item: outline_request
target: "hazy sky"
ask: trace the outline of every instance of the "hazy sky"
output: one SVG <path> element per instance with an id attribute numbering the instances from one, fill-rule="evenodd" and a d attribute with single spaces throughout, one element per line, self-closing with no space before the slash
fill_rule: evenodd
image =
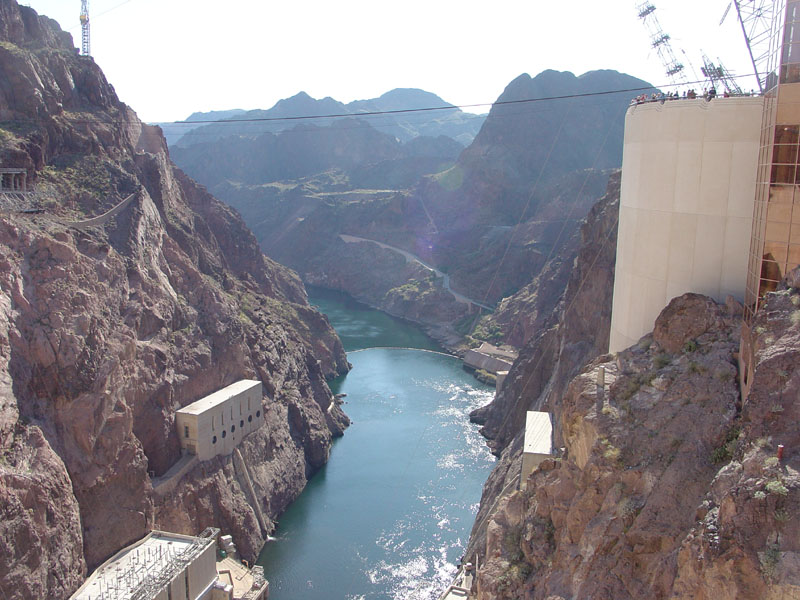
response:
<path id="1" fill-rule="evenodd" d="M 452 104 L 492 103 L 512 79 L 525 72 L 534 75 L 549 68 L 580 73 L 599 68 L 617 69 L 659 85 L 668 83 L 658 56 L 650 47 L 646 29 L 637 17 L 637 0 L 575 0 L 571 2 L 544 2 L 533 0 L 407 0 L 403 2 L 294 0 L 273 1 L 139 0 L 91 0 L 92 53 L 123 101 L 132 106 L 144 121 L 184 120 L 191 112 L 235 108 L 269 108 L 278 100 L 304 91 L 316 98 L 330 96 L 344 102 L 375 97 L 396 87 L 415 87 L 434 92 Z M 660 22 L 683 60 L 683 49 L 699 75 L 702 50 L 715 61 L 719 57 L 730 70 L 743 75 L 751 72 L 747 50 L 733 9 L 722 27 L 718 26 L 729 0 L 654 0 Z M 31 0 L 21 2 L 57 20 L 80 46 L 80 0 Z M 746 80 L 743 87 L 755 87 L 754 81 Z"/>

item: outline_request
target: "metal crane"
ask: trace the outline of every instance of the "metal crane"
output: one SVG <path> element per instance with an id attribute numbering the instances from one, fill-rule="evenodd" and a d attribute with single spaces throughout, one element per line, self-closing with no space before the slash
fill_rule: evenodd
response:
<path id="1" fill-rule="evenodd" d="M 82 0 L 80 18 L 82 33 L 82 40 L 81 55 L 86 56 L 90 56 L 90 29 L 88 5 L 88 0 Z"/>

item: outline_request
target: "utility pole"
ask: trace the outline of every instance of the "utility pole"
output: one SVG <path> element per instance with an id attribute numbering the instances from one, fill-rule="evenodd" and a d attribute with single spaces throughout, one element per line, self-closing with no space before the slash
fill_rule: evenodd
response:
<path id="1" fill-rule="evenodd" d="M 80 18 L 82 33 L 82 40 L 81 55 L 86 56 L 90 56 L 90 26 L 89 21 L 88 0 L 82 0 L 82 4 Z"/>

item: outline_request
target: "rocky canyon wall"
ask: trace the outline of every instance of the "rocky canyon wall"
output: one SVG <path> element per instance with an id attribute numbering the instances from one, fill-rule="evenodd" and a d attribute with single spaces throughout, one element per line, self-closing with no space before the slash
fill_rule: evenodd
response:
<path id="1" fill-rule="evenodd" d="M 67 598 L 90 569 L 153 527 L 193 534 L 212 524 L 232 534 L 244 556 L 253 559 L 266 537 L 237 478 L 230 455 L 197 464 L 166 499 L 153 492 L 152 477 L 164 474 L 181 456 L 173 419 L 177 409 L 240 378 L 254 378 L 263 381 L 265 425 L 242 441 L 240 448 L 251 469 L 258 501 L 267 519 L 274 519 L 301 491 L 308 477 L 327 460 L 333 436 L 340 435 L 348 423 L 324 380 L 349 369 L 344 352 L 327 319 L 310 308 L 298 276 L 266 258 L 238 216 L 185 176 L 171 162 L 159 130 L 142 124 L 131 109 L 122 104 L 92 59 L 78 56 L 69 38 L 55 23 L 10 0 L 0 0 L 0 159 L 3 165 L 26 169 L 36 191 L 31 196 L 0 198 L 0 489 L 0 588 L 5 598 Z M 74 226 L 76 222 L 101 214 L 132 193 L 135 198 L 118 216 L 97 227 Z"/>
<path id="2" fill-rule="evenodd" d="M 797 477 L 797 370 L 800 347 L 800 295 L 795 277 L 784 290 L 771 294 L 745 339 L 743 354 L 755 357 L 750 396 L 743 402 L 737 381 L 742 309 L 734 300 L 723 306 L 704 296 L 689 294 L 674 299 L 657 320 L 654 332 L 618 355 L 606 355 L 613 279 L 616 204 L 596 205 L 584 227 L 581 249 L 568 287 L 556 316 L 525 347 L 493 403 L 474 413 L 499 460 L 486 485 L 466 557 L 480 566 L 473 593 L 483 600 L 528 598 L 545 600 L 669 598 L 794 598 L 800 593 L 797 572 L 800 482 Z M 519 491 L 524 421 L 526 410 L 545 410 L 553 415 L 556 458 L 546 460 Z"/>
<path id="3" fill-rule="evenodd" d="M 478 583 L 482 598 L 614 598 L 793 598 L 800 592 L 797 570 L 800 485 L 796 471 L 798 432 L 793 392 L 797 383 L 798 322 L 799 291 L 794 289 L 772 294 L 754 323 L 755 379 L 751 397 L 742 405 L 736 376 L 742 308 L 734 303 L 722 307 L 707 297 L 689 294 L 674 299 L 658 318 L 654 333 L 618 355 L 601 356 L 588 364 L 571 382 L 558 407 L 559 437 L 566 449 L 562 458 L 547 461 L 528 479 L 526 491 L 513 491 L 499 500 L 487 528 L 485 551 Z M 598 385 L 598 372 L 605 370 L 605 386 Z M 787 448 L 779 460 L 778 444 Z"/>
<path id="4" fill-rule="evenodd" d="M 467 556 L 484 555 L 487 523 L 503 495 L 518 487 L 526 411 L 533 410 L 554 412 L 566 387 L 584 363 L 607 349 L 616 247 L 620 173 L 616 172 L 610 179 L 607 193 L 591 210 L 580 230 L 580 239 L 574 242 L 579 248 L 571 261 L 555 257 L 542 273 L 550 275 L 533 283 L 537 286 L 524 298 L 520 298 L 496 315 L 512 326 L 508 330 L 536 330 L 521 352 L 492 403 L 471 413 L 472 420 L 483 425 L 481 432 L 488 438 L 489 446 L 499 459 L 484 488 L 480 507 L 468 546 Z M 567 282 L 560 295 L 553 293 L 566 278 Z M 553 296 L 560 298 L 553 308 Z"/>

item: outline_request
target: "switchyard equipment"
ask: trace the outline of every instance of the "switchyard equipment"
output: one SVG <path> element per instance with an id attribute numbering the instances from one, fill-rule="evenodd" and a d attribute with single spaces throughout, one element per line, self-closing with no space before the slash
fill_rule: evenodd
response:
<path id="1" fill-rule="evenodd" d="M 86 56 L 90 56 L 90 27 L 88 5 L 88 0 L 82 0 L 80 18 L 82 34 L 82 38 L 81 55 Z"/>

